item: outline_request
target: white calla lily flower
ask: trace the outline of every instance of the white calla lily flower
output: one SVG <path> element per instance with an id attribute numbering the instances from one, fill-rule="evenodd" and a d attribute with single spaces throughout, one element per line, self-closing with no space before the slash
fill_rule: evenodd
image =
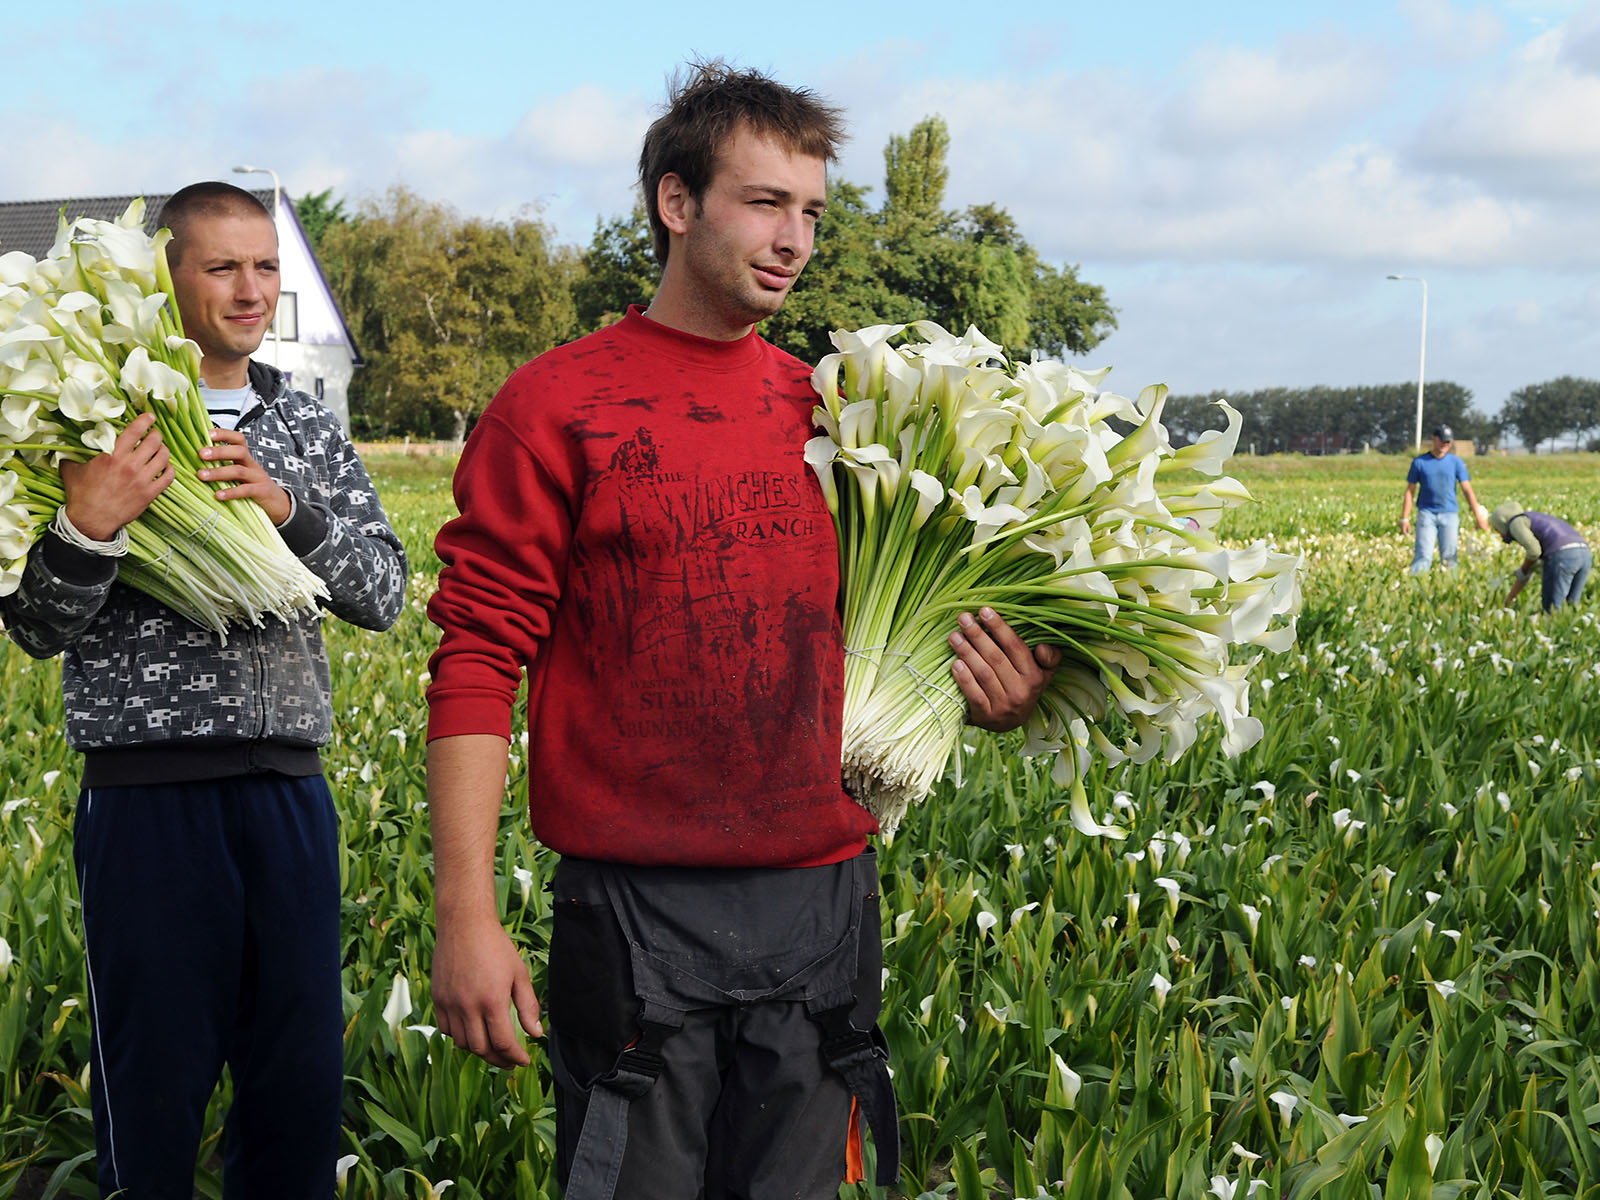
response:
<path id="1" fill-rule="evenodd" d="M 1155 994 L 1158 1006 L 1163 1005 L 1173 985 L 1165 976 L 1158 972 L 1153 975 L 1150 984 L 1150 988 Z"/>
<path id="2" fill-rule="evenodd" d="M 130 351 L 124 363 L 121 375 L 123 385 L 136 395 L 171 402 L 185 392 L 191 381 L 182 373 L 164 363 L 152 360 L 144 346 L 140 345 Z"/>
<path id="3" fill-rule="evenodd" d="M 38 426 L 38 418 L 41 402 L 36 396 L 12 394 L 0 399 L 0 435 L 18 443 L 30 441 Z"/>
<path id="4" fill-rule="evenodd" d="M 102 420 L 83 433 L 81 440 L 85 446 L 103 453 L 108 453 L 114 449 L 118 431 L 107 421 Z"/>
<path id="5" fill-rule="evenodd" d="M 911 487 L 918 493 L 918 501 L 911 519 L 912 529 L 921 528 L 933 513 L 945 500 L 945 489 L 937 478 L 918 468 L 910 472 L 909 480 Z"/>
<path id="6" fill-rule="evenodd" d="M 1227 426 L 1221 431 L 1209 431 L 1203 434 L 1192 444 L 1177 449 L 1162 465 L 1164 470 L 1188 469 L 1212 476 L 1221 475 L 1225 461 L 1235 453 L 1242 424 L 1241 415 L 1224 400 L 1218 399 L 1215 403 L 1223 410 Z"/>
<path id="7" fill-rule="evenodd" d="M 10 251 L 0 255 L 0 285 L 30 290 L 36 281 L 38 264 L 33 256 L 21 251 Z"/>
<path id="8" fill-rule="evenodd" d="M 36 355 L 47 354 L 59 346 L 60 338 L 42 324 L 30 322 L 18 324 L 9 329 L 0 330 L 0 367 L 22 371 Z"/>
<path id="9" fill-rule="evenodd" d="M 62 381 L 58 407 L 62 414 L 77 422 L 97 422 L 111 419 L 121 416 L 127 407 L 122 397 L 106 391 L 98 391 L 90 384 L 77 377 L 69 377 Z"/>
<path id="10" fill-rule="evenodd" d="M 1071 1109 L 1075 1108 L 1077 1099 L 1082 1087 L 1082 1078 L 1063 1060 L 1059 1054 L 1053 1054 L 1053 1058 L 1062 1086 L 1067 1108 Z"/>
<path id="11" fill-rule="evenodd" d="M 383 1009 L 383 1019 L 393 1034 L 398 1034 L 405 1020 L 413 1011 L 408 980 L 404 974 L 397 973 L 394 978 L 389 997 Z"/>

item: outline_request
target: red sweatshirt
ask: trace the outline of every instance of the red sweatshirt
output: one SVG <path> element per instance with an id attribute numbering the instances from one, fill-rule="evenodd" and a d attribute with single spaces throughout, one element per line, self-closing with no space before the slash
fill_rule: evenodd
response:
<path id="1" fill-rule="evenodd" d="M 815 400 L 806 365 L 752 334 L 732 344 L 694 337 L 651 322 L 635 309 L 619 324 L 542 355 L 513 374 L 473 430 L 454 479 L 458 516 L 440 531 L 435 546 L 445 566 L 428 612 L 443 634 L 431 664 L 429 738 L 486 732 L 509 738 L 511 709 L 524 667 L 528 674 L 530 815 L 537 838 L 562 854 L 615 862 L 704 866 L 803 866 L 838 861 L 860 853 L 877 823 L 841 789 L 842 658 L 836 538 L 820 488 L 802 458 Z"/>

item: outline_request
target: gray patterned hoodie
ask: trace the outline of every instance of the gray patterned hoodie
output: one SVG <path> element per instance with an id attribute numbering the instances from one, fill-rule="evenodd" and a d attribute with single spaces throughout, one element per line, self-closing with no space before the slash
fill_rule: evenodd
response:
<path id="1" fill-rule="evenodd" d="M 227 643 L 157 601 L 116 581 L 116 560 L 76 549 L 47 532 L 34 548 L 17 591 L 0 602 L 8 636 L 35 659 L 61 654 L 68 743 L 85 754 L 83 786 L 176 782 L 275 770 L 293 776 L 320 772 L 318 748 L 331 738 L 331 685 L 319 614 L 230 628 Z M 381 631 L 394 624 L 403 606 L 408 569 L 403 547 L 391 528 L 364 466 L 333 415 L 311 396 L 290 388 L 279 370 L 252 360 L 248 378 L 258 397 L 272 397 L 244 414 L 239 425 L 255 458 L 294 498 L 294 512 L 280 530 L 286 544 L 328 587 L 327 610 L 360 627 Z"/>

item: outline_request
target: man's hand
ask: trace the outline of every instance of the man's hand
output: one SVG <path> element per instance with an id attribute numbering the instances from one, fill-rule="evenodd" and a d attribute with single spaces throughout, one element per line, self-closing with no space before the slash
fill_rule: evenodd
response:
<path id="1" fill-rule="evenodd" d="M 976 618 L 968 612 L 959 617 L 960 630 L 951 634 L 948 641 L 958 656 L 950 669 L 968 702 L 968 724 L 994 732 L 1007 732 L 1022 725 L 1031 715 L 1062 657 L 1059 647 L 1043 645 L 1030 649 L 992 608 L 983 607 Z"/>
<path id="2" fill-rule="evenodd" d="M 169 451 L 155 425 L 155 414 L 145 413 L 135 418 L 117 437 L 112 449 L 82 463 L 63 461 L 60 468 L 65 495 L 67 519 L 86 537 L 99 541 L 109 541 L 126 525 L 140 516 L 175 477 Z"/>
<path id="3" fill-rule="evenodd" d="M 539 1003 L 528 970 L 512 941 L 498 921 L 470 924 L 460 929 L 441 919 L 433 959 L 431 993 L 438 1027 L 444 1034 L 493 1065 L 506 1068 L 529 1065 L 531 1057 L 511 1022 L 510 1009 L 514 1005 L 521 1028 L 534 1038 L 543 1037 Z"/>
<path id="4" fill-rule="evenodd" d="M 218 500 L 226 501 L 246 499 L 253 500 L 264 510 L 274 525 L 282 525 L 292 513 L 292 502 L 286 490 L 270 477 L 265 469 L 251 455 L 243 432 L 218 428 L 210 431 L 214 445 L 200 449 L 202 459 L 220 462 L 224 465 L 199 470 L 198 478 L 210 482 L 225 482 L 237 485 L 216 492 Z"/>

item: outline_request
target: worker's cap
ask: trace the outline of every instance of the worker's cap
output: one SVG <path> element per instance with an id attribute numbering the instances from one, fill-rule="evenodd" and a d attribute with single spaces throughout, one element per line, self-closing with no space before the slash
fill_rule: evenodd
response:
<path id="1" fill-rule="evenodd" d="M 1441 441 L 1448 443 L 1454 441 L 1453 431 L 1449 425 L 1440 425 L 1434 428 L 1432 436 Z"/>

